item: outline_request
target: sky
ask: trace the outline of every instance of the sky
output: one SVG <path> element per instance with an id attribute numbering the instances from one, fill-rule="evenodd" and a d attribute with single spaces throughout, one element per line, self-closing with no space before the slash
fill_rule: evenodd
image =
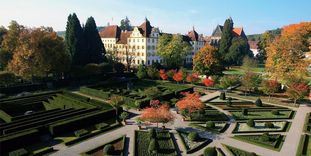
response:
<path id="1" fill-rule="evenodd" d="M 253 34 L 260 33 L 286 25 L 303 21 L 311 21 L 311 0 L 0 0 L 0 25 L 7 26 L 11 20 L 15 20 L 20 24 L 30 27 L 48 26 L 53 28 L 57 31 L 65 30 L 67 18 L 69 14 L 75 12 L 82 23 L 84 23 L 88 17 L 93 16 L 98 26 L 106 26 L 109 22 L 111 25 L 120 24 L 120 20 L 127 16 L 130 20 L 132 25 L 137 26 L 144 22 L 145 17 L 150 21 L 152 26 L 159 27 L 161 31 L 171 33 L 178 33 L 185 34 L 194 27 L 199 34 L 210 35 L 218 23 L 222 25 L 226 18 L 232 17 L 235 27 L 243 27 L 246 34 Z"/>

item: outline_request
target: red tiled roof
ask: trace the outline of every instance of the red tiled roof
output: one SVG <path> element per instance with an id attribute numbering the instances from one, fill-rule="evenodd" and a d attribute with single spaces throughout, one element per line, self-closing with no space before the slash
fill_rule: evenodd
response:
<path id="1" fill-rule="evenodd" d="M 103 38 L 119 38 L 121 33 L 121 29 L 116 25 L 112 25 L 107 27 L 102 31 L 100 33 L 100 37 Z"/>
<path id="2" fill-rule="evenodd" d="M 151 33 L 153 27 L 151 26 L 149 21 L 147 20 L 139 26 L 139 30 L 140 30 L 144 37 L 149 37 L 149 36 Z"/>
<path id="3" fill-rule="evenodd" d="M 248 41 L 248 43 L 250 47 L 250 49 L 258 49 L 258 45 L 257 47 L 258 41 Z"/>
<path id="4" fill-rule="evenodd" d="M 124 32 L 121 32 L 120 38 L 117 42 L 117 44 L 127 44 L 127 40 L 130 36 L 132 32 L 133 31 L 128 31 Z"/>
<path id="5" fill-rule="evenodd" d="M 232 30 L 235 35 L 237 36 L 241 36 L 242 34 L 243 28 L 233 28 L 233 30 Z"/>
<path id="6" fill-rule="evenodd" d="M 189 32 L 188 31 L 188 35 L 192 41 L 198 41 L 198 37 L 199 37 L 198 33 L 194 30 L 193 30 Z"/>

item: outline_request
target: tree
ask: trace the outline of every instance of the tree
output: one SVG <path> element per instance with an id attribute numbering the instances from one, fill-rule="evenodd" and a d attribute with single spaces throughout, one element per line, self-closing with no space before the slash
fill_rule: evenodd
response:
<path id="1" fill-rule="evenodd" d="M 116 112 L 116 119 L 119 115 L 119 111 L 118 111 L 121 106 L 124 105 L 125 102 L 123 97 L 121 96 L 113 95 L 115 96 L 111 96 L 110 99 L 110 103 L 114 108 Z"/>
<path id="2" fill-rule="evenodd" d="M 175 76 L 176 70 L 170 70 L 166 73 L 168 77 L 168 78 L 173 79 L 174 74 Z"/>
<path id="3" fill-rule="evenodd" d="M 155 68 L 151 66 L 147 67 L 147 74 L 149 78 L 154 79 L 159 79 L 159 77 L 158 70 Z"/>
<path id="4" fill-rule="evenodd" d="M 221 76 L 220 83 L 220 87 L 224 89 L 228 88 L 228 87 L 236 85 L 240 83 L 240 80 L 238 76 L 228 75 L 228 76 L 226 75 L 222 77 Z"/>
<path id="5" fill-rule="evenodd" d="M 202 82 L 206 87 L 210 87 L 214 85 L 214 81 L 210 79 L 206 78 L 205 79 L 204 78 Z"/>
<path id="6" fill-rule="evenodd" d="M 311 22 L 303 22 L 298 24 L 294 24 L 287 26 L 283 27 L 280 37 L 276 38 L 269 46 L 267 49 L 267 58 L 265 66 L 268 73 L 271 77 L 279 80 L 286 85 L 288 79 L 293 77 L 302 78 L 306 76 L 307 72 L 307 67 L 309 63 L 304 59 L 305 55 L 304 52 L 309 51 L 309 43 L 306 41 L 310 38 L 311 26 Z"/>
<path id="7" fill-rule="evenodd" d="M 136 74 L 136 75 L 139 79 L 143 79 L 147 77 L 147 72 L 145 66 L 141 65 L 138 67 L 138 70 Z"/>
<path id="8" fill-rule="evenodd" d="M 244 76 L 243 74 L 242 81 L 242 87 L 244 88 L 245 94 L 246 96 L 246 92 L 250 92 L 256 88 L 258 88 L 258 87 L 261 82 L 261 80 L 262 80 L 260 75 L 252 72 L 246 72 Z"/>
<path id="9" fill-rule="evenodd" d="M 164 69 L 160 69 L 162 70 L 159 70 L 159 75 L 162 80 L 167 80 L 168 78 L 167 74 L 166 74 Z"/>
<path id="10" fill-rule="evenodd" d="M 191 113 L 204 108 L 205 107 L 203 103 L 200 99 L 200 95 L 197 93 L 193 93 L 185 92 L 187 93 L 182 93 L 186 96 L 180 100 L 176 103 L 176 107 L 180 110 L 186 110 L 190 113 Z"/>
<path id="11" fill-rule="evenodd" d="M 122 112 L 120 116 L 120 120 L 121 118 L 123 122 L 124 120 L 125 122 L 126 118 L 128 118 L 129 114 L 126 112 Z"/>
<path id="12" fill-rule="evenodd" d="M 227 65 L 226 64 L 225 57 L 228 52 L 231 45 L 231 43 L 233 36 L 232 32 L 233 28 L 233 22 L 231 18 L 230 18 L 225 21 L 224 26 L 222 32 L 220 43 L 219 52 L 222 57 L 223 64 Z"/>
<path id="13" fill-rule="evenodd" d="M 275 38 L 280 35 L 281 31 L 282 30 L 278 31 L 278 33 L 274 34 L 270 31 L 268 31 L 262 34 L 259 41 L 257 45 L 258 45 L 259 52 L 256 56 L 256 59 L 261 63 L 265 63 L 266 59 L 267 59 L 266 48 L 269 47 L 270 43 L 272 43 Z"/>
<path id="14" fill-rule="evenodd" d="M 53 31 L 52 28 L 48 28 L 40 27 L 42 28 L 29 29 L 25 29 L 20 36 L 19 41 L 19 47 L 16 48 L 14 52 L 13 59 L 9 62 L 8 66 L 8 70 L 12 72 L 16 75 L 22 76 L 23 78 L 28 79 L 32 78 L 34 76 L 41 77 L 45 77 L 52 73 L 54 77 L 55 76 L 62 76 L 64 72 L 69 70 L 70 61 L 69 54 L 65 50 L 64 44 L 62 38 L 57 36 L 56 32 Z"/>
<path id="15" fill-rule="evenodd" d="M 153 107 L 145 108 L 142 112 L 140 119 L 144 121 L 148 121 L 150 122 L 157 123 L 157 127 L 158 127 L 158 123 L 167 123 L 173 121 L 174 119 L 175 118 L 173 113 L 169 110 L 169 106 L 167 105 L 161 105 L 161 106 L 157 108 L 158 107 Z"/>
<path id="16" fill-rule="evenodd" d="M 180 70 L 174 74 L 173 79 L 178 83 L 183 80 L 183 75 L 184 75 L 182 71 Z"/>
<path id="17" fill-rule="evenodd" d="M 291 84 L 290 84 L 286 90 L 286 93 L 288 97 L 294 100 L 294 104 L 296 104 L 297 100 L 302 99 L 303 99 L 306 94 L 308 90 L 308 86 L 302 83 L 293 83 Z"/>
<path id="18" fill-rule="evenodd" d="M 126 59 L 125 57 L 126 61 L 126 70 L 129 71 L 130 71 L 131 66 L 134 61 L 136 57 L 135 53 L 135 49 L 131 49 L 131 53 L 129 50 L 128 46 L 125 46 L 125 53 L 126 57 L 125 55 Z"/>
<path id="19" fill-rule="evenodd" d="M 17 80 L 16 76 L 12 73 L 5 71 L 0 71 L 0 84 L 1 86 L 5 85 L 14 84 Z"/>
<path id="20" fill-rule="evenodd" d="M 194 71 L 200 73 L 198 74 L 207 75 L 221 75 L 222 73 L 223 68 L 221 64 L 220 63 L 220 57 L 216 48 L 212 47 L 211 45 L 207 45 L 202 48 L 194 55 L 193 59 Z"/>
<path id="21" fill-rule="evenodd" d="M 104 60 L 105 52 L 106 54 L 104 46 L 99 35 L 95 21 L 93 17 L 89 17 L 86 22 L 85 26 L 83 30 L 83 35 L 85 39 L 85 49 L 87 53 L 83 56 L 85 57 L 84 60 L 85 60 L 84 64 L 93 63 L 102 63 Z"/>
<path id="22" fill-rule="evenodd" d="M 183 65 L 183 63 L 188 52 L 190 51 L 191 47 L 187 42 L 183 41 L 183 39 L 181 35 L 174 35 L 164 34 L 160 36 L 159 39 L 157 46 L 157 55 L 161 57 L 163 60 L 165 65 L 169 68 L 175 68 Z"/>
<path id="23" fill-rule="evenodd" d="M 0 68 L 5 69 L 10 61 L 12 60 L 14 53 L 15 51 L 16 53 L 16 48 L 18 48 L 20 43 L 19 39 L 21 34 L 24 31 L 25 27 L 19 24 L 15 21 L 11 21 L 9 26 L 7 27 L 9 28 L 5 35 L 1 36 L 1 40 L 2 40 L 0 48 Z M 5 30 L 2 31 L 5 32 Z"/>
<path id="24" fill-rule="evenodd" d="M 269 96 L 269 101 L 272 93 L 273 94 L 276 93 L 279 89 L 280 88 L 280 84 L 275 80 L 264 80 L 264 82 L 263 80 L 261 84 L 262 88 L 262 91 Z"/>
<path id="25" fill-rule="evenodd" d="M 8 31 L 5 27 L 1 26 L 0 29 L 0 47 L 1 49 L 1 45 L 5 35 L 6 35 Z"/>
<path id="26" fill-rule="evenodd" d="M 124 31 L 131 31 L 132 29 L 132 27 L 130 21 L 126 15 L 125 19 L 122 19 L 120 22 L 120 29 Z"/>
<path id="27" fill-rule="evenodd" d="M 251 54 L 248 42 L 247 41 L 247 40 L 241 37 L 234 37 L 232 40 L 231 46 L 230 47 L 224 58 L 226 65 L 230 66 L 233 65 L 242 65 L 243 58 L 246 56 L 251 56 Z"/>
<path id="28" fill-rule="evenodd" d="M 149 88 L 148 88 L 144 90 L 144 95 L 151 99 L 153 99 L 157 97 L 163 93 L 156 87 L 151 87 Z"/>
<path id="29" fill-rule="evenodd" d="M 72 60 L 72 64 L 77 66 L 86 64 L 84 60 L 86 56 L 85 51 L 86 51 L 85 47 L 85 43 L 83 35 L 83 30 L 80 24 L 80 22 L 76 14 L 74 13 L 68 16 L 66 28 L 65 37 L 65 46 L 67 51 L 70 55 Z"/>
<path id="30" fill-rule="evenodd" d="M 245 56 L 243 59 L 242 69 L 244 69 L 246 71 L 251 71 L 252 69 L 257 67 L 258 65 L 257 60 L 254 59 L 248 56 Z"/>

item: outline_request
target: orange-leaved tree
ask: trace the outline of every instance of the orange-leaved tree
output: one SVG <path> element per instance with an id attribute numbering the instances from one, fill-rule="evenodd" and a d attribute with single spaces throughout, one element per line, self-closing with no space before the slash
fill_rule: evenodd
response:
<path id="1" fill-rule="evenodd" d="M 167 80 L 168 78 L 168 77 L 164 69 L 160 69 L 159 72 L 160 78 L 163 80 Z"/>
<path id="2" fill-rule="evenodd" d="M 261 84 L 262 90 L 263 92 L 269 96 L 269 101 L 272 93 L 273 94 L 277 92 L 279 90 L 280 86 L 280 85 L 277 80 L 264 80 L 264 82 L 263 80 Z"/>
<path id="3" fill-rule="evenodd" d="M 210 87 L 214 85 L 214 81 L 208 78 L 204 78 L 202 82 L 206 87 Z"/>
<path id="4" fill-rule="evenodd" d="M 180 70 L 174 74 L 173 79 L 178 83 L 183 80 L 183 72 Z"/>
<path id="5" fill-rule="evenodd" d="M 300 83 L 291 83 L 286 90 L 286 93 L 288 97 L 294 100 L 294 104 L 296 104 L 297 100 L 302 99 L 303 99 L 306 94 L 308 90 L 308 86 L 306 84 Z"/>
<path id="6" fill-rule="evenodd" d="M 164 104 L 159 107 L 152 107 L 146 108 L 143 110 L 141 115 L 140 118 L 143 121 L 148 121 L 154 123 L 156 123 L 158 128 L 158 123 L 162 123 L 163 124 L 173 121 L 175 117 L 173 113 L 169 110 L 169 106 Z"/>
<path id="7" fill-rule="evenodd" d="M 186 110 L 190 113 L 191 113 L 204 108 L 205 107 L 204 103 L 200 100 L 200 95 L 197 93 L 196 92 L 194 93 L 184 92 L 186 93 L 182 93 L 185 97 L 180 100 L 176 103 L 176 107 L 180 110 L 182 110 L 180 111 Z"/>
<path id="8" fill-rule="evenodd" d="M 194 83 L 198 81 L 199 79 L 199 75 L 198 74 L 194 72 L 195 73 L 189 74 L 187 75 L 186 80 L 188 83 Z"/>

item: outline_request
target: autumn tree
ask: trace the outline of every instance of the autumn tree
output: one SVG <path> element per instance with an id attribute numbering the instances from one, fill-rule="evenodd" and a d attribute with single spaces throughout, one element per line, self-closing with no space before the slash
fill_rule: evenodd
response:
<path id="1" fill-rule="evenodd" d="M 208 78 L 206 78 L 202 80 L 202 83 L 207 87 L 212 87 L 214 85 L 214 81 Z"/>
<path id="2" fill-rule="evenodd" d="M 297 100 L 302 99 L 303 99 L 306 94 L 308 90 L 308 86 L 302 83 L 291 83 L 290 85 L 289 83 L 287 90 L 286 88 L 286 93 L 288 97 L 294 100 L 294 104 L 296 104 Z"/>
<path id="3" fill-rule="evenodd" d="M 180 100 L 176 103 L 176 107 L 180 110 L 186 110 L 190 113 L 192 113 L 196 111 L 204 108 L 205 107 L 203 102 L 200 99 L 200 95 L 197 93 L 193 93 L 185 92 L 187 93 L 182 93 L 186 96 Z"/>
<path id="4" fill-rule="evenodd" d="M 15 21 L 11 21 L 8 27 L 8 29 L 6 33 L 5 31 L 5 35 L 1 36 L 2 40 L 0 47 L 1 47 L 0 52 L 0 67 L 4 69 L 7 67 L 8 63 L 12 60 L 14 53 L 15 51 L 16 53 L 16 48 L 18 48 L 20 43 L 20 36 L 23 31 L 24 31 L 25 27 L 19 24 Z"/>
<path id="5" fill-rule="evenodd" d="M 120 116 L 119 115 L 119 110 L 122 105 L 124 105 L 125 102 L 123 97 L 121 96 L 113 95 L 115 96 L 111 96 L 109 100 L 111 105 L 114 107 L 116 113 L 116 117 Z"/>
<path id="6" fill-rule="evenodd" d="M 183 72 L 180 70 L 174 74 L 173 79 L 178 83 L 183 80 Z"/>
<path id="7" fill-rule="evenodd" d="M 281 31 L 281 29 L 276 29 L 274 30 L 267 31 L 261 35 L 259 41 L 257 45 L 259 50 L 257 55 L 256 56 L 256 60 L 260 62 L 261 63 L 265 63 L 265 62 L 267 58 L 266 50 L 268 46 L 269 48 L 270 43 L 272 43 L 274 39 L 280 35 Z"/>
<path id="8" fill-rule="evenodd" d="M 202 48 L 194 55 L 193 59 L 194 71 L 200 73 L 198 74 L 207 75 L 221 75 L 222 73 L 223 68 L 221 64 L 220 63 L 220 57 L 216 48 L 215 48 L 210 45 L 207 45 Z"/>
<path id="9" fill-rule="evenodd" d="M 55 76 L 62 76 L 64 72 L 68 71 L 70 63 L 70 56 L 65 50 L 63 39 L 56 34 L 51 28 L 47 28 L 41 27 L 42 28 L 29 29 L 25 29 L 21 34 L 18 40 L 19 41 L 19 45 L 14 51 L 13 59 L 9 62 L 8 66 L 8 70 L 12 72 L 16 75 L 22 76 L 23 78 L 28 79 L 32 78 L 34 76 L 41 77 L 45 77 L 52 73 L 54 77 Z"/>
<path id="10" fill-rule="evenodd" d="M 288 79 L 294 77 L 301 78 L 306 76 L 308 63 L 304 58 L 304 52 L 309 51 L 309 46 L 307 41 L 310 37 L 311 29 L 311 22 L 303 22 L 298 24 L 294 24 L 287 26 L 283 27 L 280 37 L 276 38 L 273 43 L 271 43 L 267 49 L 267 58 L 265 66 L 268 73 L 272 78 L 276 78 L 286 84 Z"/>
<path id="11" fill-rule="evenodd" d="M 220 87 L 224 89 L 228 88 L 228 87 L 236 85 L 240 83 L 240 80 L 238 76 L 230 75 L 227 75 L 223 76 L 220 80 Z"/>
<path id="12" fill-rule="evenodd" d="M 160 69 L 159 71 L 159 75 L 162 80 L 167 80 L 168 78 L 168 77 L 164 69 Z"/>
<path id="13" fill-rule="evenodd" d="M 245 73 L 245 76 L 244 74 L 241 81 L 242 83 L 242 87 L 244 88 L 245 94 L 245 96 L 247 92 L 251 92 L 252 91 L 256 88 L 258 88 L 261 82 L 261 80 L 262 80 L 260 75 L 249 71 Z"/>
<path id="14" fill-rule="evenodd" d="M 158 123 L 162 123 L 164 124 L 173 121 L 175 117 L 173 113 L 169 110 L 169 106 L 167 105 L 161 105 L 161 106 L 157 108 L 158 107 L 153 107 L 145 108 L 142 112 L 140 118 L 143 121 L 148 121 L 154 123 L 156 123 L 158 128 Z"/>
<path id="15" fill-rule="evenodd" d="M 157 46 L 157 55 L 161 57 L 163 60 L 165 65 L 169 68 L 175 68 L 183 65 L 183 63 L 187 54 L 191 49 L 191 47 L 187 42 L 183 41 L 183 39 L 181 35 L 174 35 L 164 34 L 160 36 L 159 39 Z"/>
<path id="16" fill-rule="evenodd" d="M 199 78 L 197 73 L 190 73 L 192 74 L 188 74 L 186 78 L 186 81 L 189 83 L 195 83 L 199 81 Z"/>
<path id="17" fill-rule="evenodd" d="M 276 93 L 279 89 L 280 88 L 280 84 L 275 80 L 264 80 L 264 82 L 263 80 L 261 84 L 262 90 L 263 92 L 269 96 L 269 101 L 272 93 L 273 94 Z"/>

